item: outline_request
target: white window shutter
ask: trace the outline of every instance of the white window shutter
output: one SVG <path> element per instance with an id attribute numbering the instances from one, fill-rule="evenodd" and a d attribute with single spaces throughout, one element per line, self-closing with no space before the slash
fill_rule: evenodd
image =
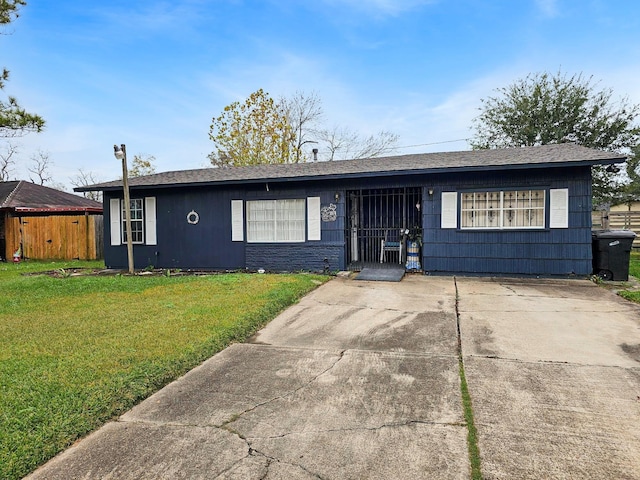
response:
<path id="1" fill-rule="evenodd" d="M 568 194 L 568 189 L 550 189 L 550 205 L 549 228 L 568 228 L 569 207 Z"/>
<path id="2" fill-rule="evenodd" d="M 307 240 L 312 241 L 317 241 L 321 240 L 321 225 L 320 202 L 320 197 L 307 197 L 307 226 L 308 224 Z"/>
<path id="3" fill-rule="evenodd" d="M 441 213 L 441 228 L 457 228 L 457 200 L 458 196 L 457 192 L 442 192 Z"/>
<path id="4" fill-rule="evenodd" d="M 236 242 L 240 242 L 244 241 L 243 204 L 243 200 L 231 200 L 231 217 L 232 237 L 232 241 Z"/>
<path id="5" fill-rule="evenodd" d="M 121 245 L 122 241 L 121 236 L 121 200 L 113 197 L 110 201 L 110 244 L 113 246 Z"/>
<path id="6" fill-rule="evenodd" d="M 145 197 L 145 236 L 147 245 L 157 245 L 156 217 L 156 197 Z"/>

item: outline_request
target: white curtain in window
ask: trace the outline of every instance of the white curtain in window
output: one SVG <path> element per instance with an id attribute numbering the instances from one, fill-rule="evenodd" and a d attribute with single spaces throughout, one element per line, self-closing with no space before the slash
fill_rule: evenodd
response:
<path id="1" fill-rule="evenodd" d="M 253 201 L 247 202 L 247 240 L 250 242 L 273 242 L 275 239 L 275 231 L 274 224 L 275 214 L 274 205 L 271 199 L 266 201 Z"/>
<path id="2" fill-rule="evenodd" d="M 288 199 L 286 200 L 264 200 L 247 202 L 247 242 L 305 242 L 305 199 Z"/>

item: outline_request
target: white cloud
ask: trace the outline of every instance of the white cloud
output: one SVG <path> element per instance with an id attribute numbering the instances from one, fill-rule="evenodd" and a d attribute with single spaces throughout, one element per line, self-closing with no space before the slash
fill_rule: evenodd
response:
<path id="1" fill-rule="evenodd" d="M 559 14 L 558 0 L 535 0 L 537 8 L 541 11 L 544 16 L 551 18 L 558 16 Z"/>
<path id="2" fill-rule="evenodd" d="M 325 0 L 326 3 L 332 6 L 338 6 L 343 5 L 366 14 L 373 17 L 382 15 L 385 16 L 397 16 L 408 11 L 410 11 L 425 5 L 430 5 L 438 2 L 438 0 Z"/>
<path id="3" fill-rule="evenodd" d="M 248 62 L 244 59 L 237 59 L 222 66 L 213 71 L 202 73 L 200 83 L 204 88 L 209 101 L 210 117 L 218 113 L 231 102 L 243 100 L 250 94 L 261 87 L 273 98 L 292 95 L 297 91 L 311 92 L 316 91 L 323 100 L 337 96 L 342 97 L 346 88 L 339 75 L 332 71 L 332 66 L 329 61 L 317 56 L 303 56 L 287 50 L 278 50 L 269 45 L 269 55 L 259 63 Z M 202 100 L 202 87 L 199 92 Z"/>
<path id="4" fill-rule="evenodd" d="M 175 2 L 164 2 L 146 1 L 132 2 L 121 8 L 115 8 L 111 5 L 107 8 L 95 7 L 92 14 L 104 24 L 117 31 L 126 32 L 128 36 L 149 32 L 163 32 L 167 35 L 184 35 L 190 28 L 204 20 L 206 9 L 206 2 L 198 0 L 183 0 Z"/>

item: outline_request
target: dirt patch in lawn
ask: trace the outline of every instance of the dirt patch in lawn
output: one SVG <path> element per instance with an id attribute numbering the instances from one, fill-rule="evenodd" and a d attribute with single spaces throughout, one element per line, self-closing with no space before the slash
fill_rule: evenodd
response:
<path id="1" fill-rule="evenodd" d="M 79 276 L 113 276 L 117 275 L 130 276 L 174 276 L 215 275 L 233 273 L 237 273 L 240 271 L 212 271 L 196 270 L 164 269 L 158 269 L 137 271 L 130 275 L 127 270 L 111 269 L 81 268 L 61 268 L 52 270 L 24 273 L 25 276 L 32 276 L 45 275 L 57 278 L 63 278 Z"/>

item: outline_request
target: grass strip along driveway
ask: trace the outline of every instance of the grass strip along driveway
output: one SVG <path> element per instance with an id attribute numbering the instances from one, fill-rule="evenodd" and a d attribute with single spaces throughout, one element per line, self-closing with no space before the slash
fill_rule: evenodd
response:
<path id="1" fill-rule="evenodd" d="M 99 267 L 99 263 L 30 263 L 0 265 L 0 284 L 2 291 L 0 302 L 0 478 L 21 478 L 82 436 L 86 434 L 233 342 L 245 339 L 286 307 L 328 278 L 312 275 L 271 275 L 229 274 L 198 276 L 68 276 L 69 270 L 59 270 L 60 276 L 22 274 L 29 271 L 88 266 Z"/>
<path id="2" fill-rule="evenodd" d="M 635 277 L 636 280 L 640 280 L 640 252 L 636 251 L 632 251 L 630 255 L 629 274 L 630 276 Z M 619 292 L 619 295 L 628 300 L 632 301 L 636 303 L 640 303 L 640 291 L 636 288 L 627 290 L 623 287 Z"/>

